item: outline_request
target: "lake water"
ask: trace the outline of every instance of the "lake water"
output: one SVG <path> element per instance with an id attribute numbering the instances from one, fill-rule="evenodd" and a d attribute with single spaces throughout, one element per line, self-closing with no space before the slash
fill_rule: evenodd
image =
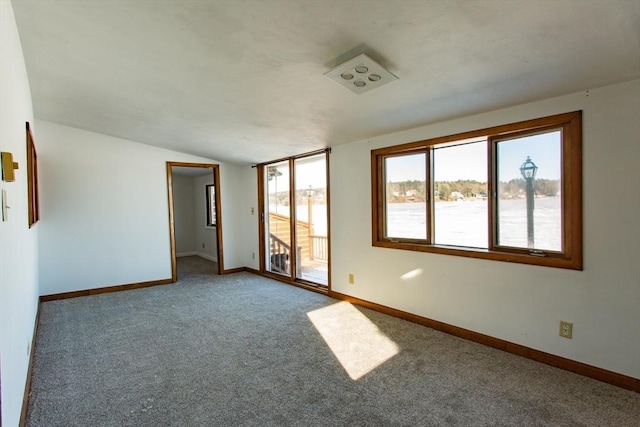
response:
<path id="1" fill-rule="evenodd" d="M 455 202 L 439 202 L 435 204 L 435 244 L 484 248 L 488 248 L 488 202 L 480 200 L 462 200 Z M 562 248 L 561 229 L 561 198 L 557 197 L 535 198 L 534 225 L 535 249 L 558 251 Z M 389 203 L 387 208 L 388 216 L 388 236 L 421 239 L 426 238 L 425 213 L 426 207 L 425 203 Z M 521 199 L 499 200 L 499 245 L 527 248 L 526 199 Z M 327 235 L 326 211 L 326 204 L 314 204 L 312 214 L 315 235 Z M 297 208 L 297 218 L 302 221 L 308 221 L 308 207 L 300 204 Z M 279 213 L 288 214 L 288 207 L 282 207 Z"/>
<path id="2" fill-rule="evenodd" d="M 488 202 L 479 200 L 463 200 L 455 202 L 439 202 L 435 204 L 435 244 L 484 248 L 488 248 Z M 534 223 L 535 249 L 557 251 L 561 250 L 561 197 L 535 198 Z M 387 225 L 389 236 L 422 239 L 426 238 L 426 203 L 389 203 L 387 207 L 388 220 Z M 507 246 L 527 247 L 526 199 L 521 199 L 499 200 L 498 216 L 499 220 L 499 244 Z"/>

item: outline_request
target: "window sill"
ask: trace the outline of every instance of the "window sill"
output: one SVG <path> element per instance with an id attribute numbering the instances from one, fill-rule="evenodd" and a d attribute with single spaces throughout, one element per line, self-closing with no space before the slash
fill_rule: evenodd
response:
<path id="1" fill-rule="evenodd" d="M 582 270 L 583 268 L 581 256 L 571 258 L 568 254 L 547 253 L 543 256 L 531 255 L 526 252 L 521 253 L 513 252 L 505 252 L 479 248 L 471 248 L 436 245 L 428 245 L 420 243 L 416 243 L 388 241 L 374 241 L 371 246 L 378 247 L 432 253 L 498 261 L 517 263 L 575 270 Z"/>

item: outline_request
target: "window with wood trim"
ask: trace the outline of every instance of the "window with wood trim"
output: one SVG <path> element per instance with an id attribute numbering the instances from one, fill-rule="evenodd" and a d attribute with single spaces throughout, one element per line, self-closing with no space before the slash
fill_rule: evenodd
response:
<path id="1" fill-rule="evenodd" d="M 579 111 L 395 146 L 372 150 L 372 241 L 375 246 L 573 269 L 582 269 L 582 193 L 581 112 Z"/>
<path id="2" fill-rule="evenodd" d="M 26 121 L 26 141 L 27 161 L 28 215 L 28 225 L 30 229 L 40 218 L 39 195 L 38 170 L 37 159 L 37 155 L 29 123 Z"/>

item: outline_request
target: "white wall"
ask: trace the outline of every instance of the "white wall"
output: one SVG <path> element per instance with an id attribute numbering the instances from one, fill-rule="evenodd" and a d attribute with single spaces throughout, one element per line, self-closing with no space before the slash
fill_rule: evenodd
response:
<path id="1" fill-rule="evenodd" d="M 640 167 L 640 81 L 621 84 L 396 133 L 335 147 L 331 156 L 332 287 L 335 291 L 426 317 L 630 376 L 640 378 L 640 180 L 637 175 Z M 584 272 L 442 255 L 371 247 L 371 198 L 370 151 L 376 148 L 583 109 Z M 574 322 L 573 340 L 558 337 L 559 320 Z M 422 275 L 403 281 L 400 276 L 415 269 L 422 269 Z M 348 285 L 348 273 L 355 273 L 355 285 Z"/>
<path id="2" fill-rule="evenodd" d="M 11 2 L 0 0 L 0 151 L 13 153 L 14 161 L 19 163 L 15 182 L 0 181 L 0 188 L 6 191 L 8 206 L 8 220 L 0 223 L 0 331 L 1 425 L 8 426 L 18 426 L 25 387 L 31 341 L 33 334 L 38 301 L 37 245 L 38 223 L 29 230 L 27 208 L 26 139 L 25 122 L 30 121 L 36 145 L 39 149 L 37 126 L 33 126 L 33 115 L 29 84 Z"/>
<path id="3" fill-rule="evenodd" d="M 243 189 L 242 207 L 239 211 L 239 217 L 243 222 L 243 240 L 245 243 L 243 257 L 246 266 L 258 270 L 259 266 L 259 208 L 257 198 L 258 193 L 257 182 L 257 169 L 249 166 L 244 166 L 240 171 L 239 179 Z"/>
<path id="4" fill-rule="evenodd" d="M 194 225 L 195 235 L 195 242 L 199 255 L 214 261 L 218 260 L 217 252 L 216 227 L 207 227 L 207 212 L 205 186 L 213 183 L 213 174 L 208 175 L 197 177 L 192 181 L 192 189 L 194 193 L 194 209 L 192 219 Z"/>
<path id="5" fill-rule="evenodd" d="M 42 220 L 40 226 L 39 264 L 41 281 L 40 290 L 42 295 L 171 278 L 166 161 L 218 163 L 222 177 L 223 211 L 230 220 L 223 223 L 226 268 L 241 267 L 243 261 L 237 254 L 242 231 L 237 222 L 232 221 L 237 203 L 233 179 L 224 179 L 234 176 L 238 167 L 198 157 L 162 149 L 134 142 L 37 120 L 39 152 L 41 163 Z"/>
<path id="6" fill-rule="evenodd" d="M 245 222 L 243 221 L 244 215 L 244 201 L 246 197 L 246 188 L 243 187 L 243 182 L 242 176 L 243 172 L 249 166 L 239 166 L 235 165 L 232 167 L 220 168 L 220 183 L 217 187 L 217 191 L 219 191 L 222 205 L 223 243 L 224 269 L 227 270 L 246 266 L 245 261 L 246 245 L 243 238 Z M 236 233 L 231 237 L 228 230 L 234 230 Z"/>
<path id="7" fill-rule="evenodd" d="M 192 254 L 196 251 L 196 224 L 194 220 L 196 215 L 194 193 L 194 178 L 186 175 L 178 175 L 174 173 L 172 176 L 173 182 L 174 218 L 176 252 L 178 256 L 185 253 Z"/>

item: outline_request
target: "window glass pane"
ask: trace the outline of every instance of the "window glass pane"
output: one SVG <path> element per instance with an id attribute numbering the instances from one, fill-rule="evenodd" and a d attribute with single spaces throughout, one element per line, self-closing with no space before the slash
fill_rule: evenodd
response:
<path id="1" fill-rule="evenodd" d="M 386 237 L 395 238 L 427 239 L 427 195 L 425 182 L 426 178 L 426 153 L 389 157 L 385 158 L 385 208 L 386 216 L 385 221 Z"/>
<path id="2" fill-rule="evenodd" d="M 266 263 L 268 271 L 289 276 L 291 273 L 290 267 L 291 263 L 291 240 L 290 223 L 291 219 L 289 201 L 290 186 L 289 183 L 289 166 L 287 161 L 281 163 L 270 165 L 266 168 L 266 188 L 267 194 L 266 196 L 268 217 L 266 219 L 268 233 L 266 237 L 267 257 Z"/>
<path id="3" fill-rule="evenodd" d="M 486 141 L 437 148 L 433 151 L 434 185 L 434 218 L 435 244 L 483 248 L 488 248 L 488 229 L 487 222 L 488 214 L 487 153 Z"/>
<path id="4" fill-rule="evenodd" d="M 216 224 L 215 196 L 215 186 L 211 184 L 212 185 L 206 185 L 207 209 L 207 226 L 215 226 Z"/>
<path id="5" fill-rule="evenodd" d="M 328 222 L 327 200 L 326 153 L 294 160 L 295 174 L 296 228 L 296 246 L 298 267 L 296 273 L 297 277 L 325 286 L 328 285 Z"/>
<path id="6" fill-rule="evenodd" d="M 504 140 L 497 143 L 497 180 L 498 184 L 497 211 L 497 245 L 541 250 L 562 251 L 562 211 L 561 184 L 562 160 L 561 156 L 562 142 L 561 130 Z"/>

